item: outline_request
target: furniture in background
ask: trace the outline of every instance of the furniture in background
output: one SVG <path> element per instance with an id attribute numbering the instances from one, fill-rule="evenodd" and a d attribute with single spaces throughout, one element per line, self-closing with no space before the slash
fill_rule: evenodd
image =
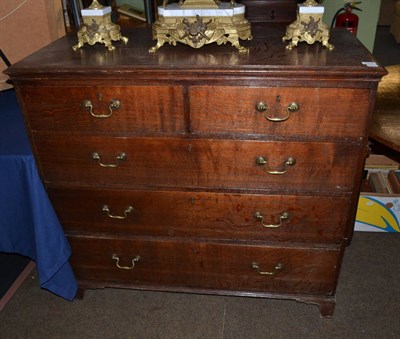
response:
<path id="1" fill-rule="evenodd" d="M 383 78 L 378 87 L 375 110 L 373 116 L 373 120 L 370 133 L 370 137 L 373 142 L 373 150 L 377 149 L 378 152 L 382 152 L 399 161 L 400 161 L 400 65 L 386 66 L 388 74 Z"/>
<path id="2" fill-rule="evenodd" d="M 294 0 L 242 0 L 239 2 L 246 6 L 246 18 L 251 22 L 285 22 L 289 23 L 293 22 L 296 18 L 297 4 L 300 1 Z"/>
<path id="3" fill-rule="evenodd" d="M 13 90 L 0 91 L 0 116 L 1 120 L 0 131 L 0 252 L 21 254 L 30 258 L 35 261 L 41 287 L 46 289 L 69 300 L 74 299 L 77 289 L 77 283 L 68 260 L 71 253 L 70 247 L 47 195 L 38 174 L 21 113 Z"/>
<path id="4" fill-rule="evenodd" d="M 390 31 L 397 43 L 400 43 L 400 0 L 398 1 L 397 1 L 394 8 L 394 12 L 392 21 L 390 27 Z"/>
<path id="5" fill-rule="evenodd" d="M 252 24 L 253 40 L 246 42 L 249 52 L 241 55 L 231 46 L 207 46 L 198 50 L 181 45 L 166 47 L 149 56 L 148 51 L 153 43 L 150 30 L 140 28 L 126 31 L 130 43 L 119 45 L 113 53 L 97 45 L 75 52 L 71 49 L 77 37 L 66 36 L 11 67 L 7 72 L 13 80 L 26 121 L 39 169 L 54 207 L 71 244 L 73 253 L 71 262 L 82 292 L 87 288 L 115 287 L 291 299 L 318 305 L 323 316 L 332 316 L 335 304 L 335 292 L 345 249 L 352 236 L 364 161 L 367 153 L 368 129 L 378 82 L 385 72 L 353 35 L 345 30 L 334 31 L 330 39 L 335 48 L 332 52 L 320 45 L 301 44 L 289 52 L 282 41 L 286 26 L 281 24 Z"/>

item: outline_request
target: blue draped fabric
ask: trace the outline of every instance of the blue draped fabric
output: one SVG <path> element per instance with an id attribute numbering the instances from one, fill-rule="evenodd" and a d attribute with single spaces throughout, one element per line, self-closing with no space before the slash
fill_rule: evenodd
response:
<path id="1" fill-rule="evenodd" d="M 26 256 L 35 261 L 41 287 L 46 289 L 68 300 L 73 300 L 77 290 L 77 283 L 69 261 L 71 253 L 70 247 L 40 179 L 32 153 L 14 90 L 0 92 L 0 252 L 16 253 Z"/>

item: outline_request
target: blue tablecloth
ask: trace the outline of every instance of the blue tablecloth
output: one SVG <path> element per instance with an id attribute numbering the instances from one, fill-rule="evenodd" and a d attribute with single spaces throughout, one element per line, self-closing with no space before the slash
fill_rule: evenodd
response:
<path id="1" fill-rule="evenodd" d="M 0 92 L 0 251 L 24 255 L 35 261 L 41 287 L 46 289 L 68 300 L 74 299 L 77 289 L 77 283 L 69 261 L 71 249 L 39 177 L 24 125 L 23 118 L 18 106 L 14 90 Z"/>

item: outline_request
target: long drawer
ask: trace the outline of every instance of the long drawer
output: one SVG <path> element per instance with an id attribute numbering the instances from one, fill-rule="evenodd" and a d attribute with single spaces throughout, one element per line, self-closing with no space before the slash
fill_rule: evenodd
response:
<path id="1" fill-rule="evenodd" d="M 32 130 L 78 131 L 129 132 L 183 132 L 185 128 L 183 109 L 183 88 L 178 86 L 124 86 L 48 87 L 40 86 L 36 87 L 22 87 L 21 92 L 29 125 Z M 42 99 L 46 95 L 46 100 Z"/>
<path id="2" fill-rule="evenodd" d="M 339 88 L 318 88 L 244 87 L 222 86 L 193 86 L 189 88 L 190 102 L 191 128 L 193 133 L 251 133 L 290 137 L 297 136 L 331 139 L 336 138 L 357 138 L 365 135 L 369 106 L 369 90 L 365 89 Z M 290 109 L 295 110 L 293 104 L 298 104 L 298 111 L 291 112 Z"/>
<path id="3" fill-rule="evenodd" d="M 185 242 L 176 242 L 157 240 L 138 240 L 70 237 L 72 252 L 71 262 L 78 280 L 83 281 L 95 280 L 100 285 L 109 286 L 122 284 L 126 285 L 167 286 L 171 287 L 194 288 L 259 292 L 304 293 L 319 295 L 325 295 L 334 293 L 338 270 L 340 251 L 338 247 L 284 247 L 209 243 Z"/>
<path id="4" fill-rule="evenodd" d="M 350 205 L 350 197 L 326 197 L 300 196 L 235 194 L 200 192 L 161 191 L 78 189 L 50 189 L 49 194 L 65 231 L 85 234 L 104 232 L 117 235 L 139 235 L 146 236 L 177 237 L 240 240 L 331 242 L 341 242 Z"/>
<path id="5" fill-rule="evenodd" d="M 125 188 L 178 187 L 222 189 L 227 188 L 266 190 L 264 189 L 317 192 L 350 192 L 353 188 L 358 166 L 362 157 L 359 144 L 281 142 L 171 138 L 156 138 L 92 137 L 38 133 L 34 138 L 39 164 L 46 182 L 55 185 L 71 184 L 86 187 L 120 187 Z"/>

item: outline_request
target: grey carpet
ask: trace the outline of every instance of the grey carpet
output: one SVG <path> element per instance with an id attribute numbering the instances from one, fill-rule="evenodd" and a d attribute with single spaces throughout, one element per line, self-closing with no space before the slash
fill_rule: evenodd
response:
<path id="1" fill-rule="evenodd" d="M 240 339 L 271 338 L 400 338 L 400 238 L 398 234 L 356 232 L 352 243 L 346 252 L 337 291 L 337 304 L 333 319 L 320 319 L 318 307 L 290 301 L 237 297 L 228 297 L 112 289 L 91 290 L 86 292 L 84 300 L 68 302 L 38 287 L 38 281 L 34 278 L 29 278 L 0 313 L 0 338 L 7 338 L 157 338 L 211 338 Z"/>

